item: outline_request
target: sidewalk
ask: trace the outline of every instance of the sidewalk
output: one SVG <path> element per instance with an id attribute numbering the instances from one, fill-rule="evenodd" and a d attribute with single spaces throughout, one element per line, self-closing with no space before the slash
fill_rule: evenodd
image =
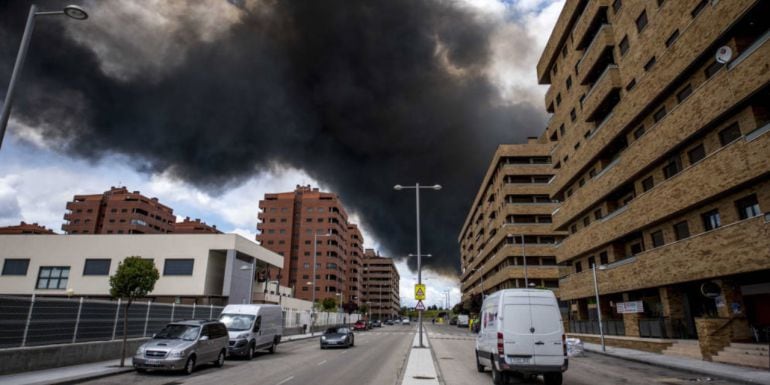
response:
<path id="1" fill-rule="evenodd" d="M 426 331 L 423 334 L 423 344 L 424 348 L 419 348 L 419 333 L 415 334 L 402 380 L 401 385 L 439 385 L 438 377 Z"/>
<path id="2" fill-rule="evenodd" d="M 606 346 L 606 352 L 601 352 L 601 344 L 584 343 L 584 349 L 587 351 L 633 361 L 650 364 L 657 366 L 711 376 L 747 384 L 759 384 L 770 385 L 770 371 L 730 365 L 681 357 L 653 353 L 630 349 Z"/>
<path id="3" fill-rule="evenodd" d="M 103 377 L 110 376 L 133 371 L 131 364 L 131 357 L 127 357 L 125 361 L 126 366 L 122 368 L 118 366 L 120 361 L 119 359 L 85 364 L 40 370 L 7 375 L 0 375 L 0 384 L 5 385 L 32 385 L 57 384 L 97 379 Z M 288 342 L 320 337 L 321 332 L 316 332 L 313 336 L 309 333 L 282 337 L 282 342 Z"/>

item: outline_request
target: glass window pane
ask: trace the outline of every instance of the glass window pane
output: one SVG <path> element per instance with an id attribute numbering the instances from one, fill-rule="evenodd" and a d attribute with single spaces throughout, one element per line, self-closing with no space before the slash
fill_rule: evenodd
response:
<path id="1" fill-rule="evenodd" d="M 40 273 L 40 277 L 44 277 L 46 278 L 50 276 L 50 268 L 41 268 Z"/>

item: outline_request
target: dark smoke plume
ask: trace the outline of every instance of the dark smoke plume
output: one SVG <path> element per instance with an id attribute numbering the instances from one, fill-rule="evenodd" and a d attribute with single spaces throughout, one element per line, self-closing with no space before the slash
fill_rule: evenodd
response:
<path id="1" fill-rule="evenodd" d="M 95 51 L 66 33 L 64 24 L 75 21 L 39 19 L 12 116 L 41 131 L 58 150 L 93 160 L 112 152 L 135 157 L 137 169 L 153 172 L 171 170 L 174 175 L 210 191 L 220 191 L 253 175 L 258 169 L 283 165 L 302 169 L 340 195 L 349 211 L 356 211 L 392 256 L 415 252 L 414 193 L 392 191 L 393 184 L 442 183 L 444 190 L 422 194 L 422 251 L 437 256 L 424 262 L 435 270 L 448 273 L 459 270 L 457 235 L 497 144 L 523 141 L 526 136 L 540 132 L 544 114 L 526 104 L 512 105 L 503 100 L 483 72 L 490 57 L 489 39 L 490 27 L 452 1 L 427 0 L 339 1 L 266 1 L 250 9 L 237 0 L 227 6 L 244 6 L 240 20 L 213 40 L 191 38 L 198 27 L 180 14 L 181 29 L 174 36 L 175 43 L 188 46 L 172 64 L 142 68 L 127 77 L 106 74 Z M 0 2 L 0 85 L 4 94 L 30 3 L 20 0 Z M 128 63 L 133 61 L 130 44 L 118 41 L 106 43 Z M 41 8 L 61 8 L 59 1 L 39 1 Z M 100 23 L 100 15 L 94 12 L 86 23 Z M 108 28 L 130 28 L 129 17 L 124 23 Z M 131 46 L 157 42 L 132 41 Z"/>

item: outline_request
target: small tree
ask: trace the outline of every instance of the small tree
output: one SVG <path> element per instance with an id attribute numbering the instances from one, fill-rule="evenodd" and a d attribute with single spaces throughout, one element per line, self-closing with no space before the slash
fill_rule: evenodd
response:
<path id="1" fill-rule="evenodd" d="M 333 298 L 328 297 L 328 298 L 323 299 L 322 304 L 322 309 L 325 311 L 331 311 L 336 309 L 337 305 L 336 300 Z"/>
<path id="2" fill-rule="evenodd" d="M 113 298 L 118 298 L 126 300 L 124 311 L 122 352 L 120 366 L 123 368 L 126 354 L 128 310 L 133 301 L 139 298 L 146 297 L 148 293 L 152 291 L 156 282 L 159 278 L 159 273 L 152 260 L 147 260 L 137 256 L 132 256 L 123 260 L 119 265 L 114 275 L 109 278 L 110 288 L 110 293 Z"/>
<path id="3" fill-rule="evenodd" d="M 365 316 L 368 312 L 369 310 L 369 306 L 365 304 L 362 304 L 358 309 L 361 314 Z"/>

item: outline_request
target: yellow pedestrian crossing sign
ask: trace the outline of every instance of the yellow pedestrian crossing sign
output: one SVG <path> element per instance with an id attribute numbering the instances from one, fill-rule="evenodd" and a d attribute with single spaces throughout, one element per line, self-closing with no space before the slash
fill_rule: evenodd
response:
<path id="1" fill-rule="evenodd" d="M 426 299 L 426 286 L 423 284 L 416 284 L 415 287 L 415 300 L 421 301 Z"/>

